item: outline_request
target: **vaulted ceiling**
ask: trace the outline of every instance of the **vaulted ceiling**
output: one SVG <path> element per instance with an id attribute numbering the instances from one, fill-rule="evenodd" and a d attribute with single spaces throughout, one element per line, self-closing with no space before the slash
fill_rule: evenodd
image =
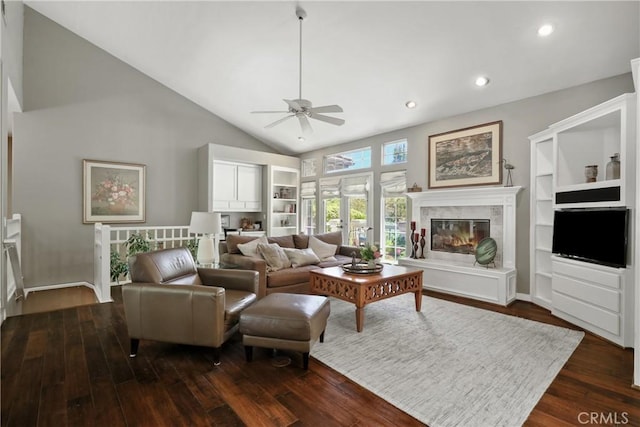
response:
<path id="1" fill-rule="evenodd" d="M 26 1 L 25 4 L 175 91 L 283 153 L 296 154 L 577 85 L 629 72 L 631 59 L 640 56 L 640 4 L 636 1 L 463 2 L 399 1 L 287 2 L 200 1 L 196 2 L 147 1 L 131 2 L 95 1 Z M 302 40 L 302 96 L 317 105 L 339 104 L 345 112 L 327 114 L 347 120 L 342 127 L 311 120 L 313 132 L 303 135 L 298 120 L 290 119 L 272 128 L 264 127 L 286 114 L 250 114 L 255 110 L 287 110 L 283 99 L 299 98 L 299 23 L 294 10 L 299 4 L 306 12 Z M 544 23 L 551 23 L 556 30 L 548 37 L 538 37 L 537 28 Z M 473 83 L 479 75 L 489 76 L 490 84 L 479 88 Z M 418 104 L 413 110 L 404 105 L 411 99 Z"/>

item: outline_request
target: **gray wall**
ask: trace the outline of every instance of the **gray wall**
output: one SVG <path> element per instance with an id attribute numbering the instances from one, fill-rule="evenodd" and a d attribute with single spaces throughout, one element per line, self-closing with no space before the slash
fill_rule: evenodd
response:
<path id="1" fill-rule="evenodd" d="M 189 224 L 191 211 L 197 209 L 197 148 L 207 143 L 213 143 L 270 152 L 274 150 L 63 28 L 25 6 L 24 35 L 24 113 L 16 117 L 14 133 L 14 211 L 23 214 L 23 271 L 26 287 L 93 280 L 93 226 L 82 224 L 82 159 L 91 159 L 140 163 L 147 165 L 146 225 L 174 225 Z"/>
<path id="2" fill-rule="evenodd" d="M 634 91 L 631 73 L 602 80 L 568 89 L 436 121 L 375 136 L 345 144 L 303 154 L 301 159 L 316 158 L 318 165 L 322 165 L 322 156 L 366 146 L 373 146 L 372 161 L 375 182 L 374 191 L 374 200 L 380 200 L 380 189 L 378 183 L 380 172 L 396 169 L 403 169 L 403 166 L 381 167 L 381 143 L 407 138 L 408 142 L 407 182 L 410 187 L 415 181 L 424 191 L 428 191 L 427 170 L 429 136 L 453 130 L 499 120 L 503 120 L 503 156 L 516 167 L 512 174 L 514 185 L 525 187 L 518 195 L 517 220 L 517 293 L 529 294 L 529 211 L 530 149 L 528 137 L 547 128 L 551 124 L 623 93 Z M 380 203 L 374 203 L 374 224 L 380 224 Z M 374 241 L 381 241 L 377 229 Z M 312 179 L 303 177 L 304 182 Z"/>

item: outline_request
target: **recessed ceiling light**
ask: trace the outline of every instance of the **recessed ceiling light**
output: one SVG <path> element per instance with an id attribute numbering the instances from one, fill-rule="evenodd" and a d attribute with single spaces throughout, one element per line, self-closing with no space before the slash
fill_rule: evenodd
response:
<path id="1" fill-rule="evenodd" d="M 549 35 L 554 32 L 554 27 L 550 24 L 546 24 L 539 27 L 538 32 L 537 30 L 539 36 L 544 37 L 548 36 Z"/>
<path id="2" fill-rule="evenodd" d="M 480 87 L 485 86 L 490 82 L 489 78 L 484 76 L 481 76 L 477 78 L 476 77 L 475 84 Z"/>
<path id="3" fill-rule="evenodd" d="M 298 139 L 299 142 L 304 142 L 305 140 L 305 138 L 301 136 L 299 136 Z"/>
<path id="4" fill-rule="evenodd" d="M 418 104 L 414 101 L 412 100 L 405 102 L 405 106 L 410 109 L 414 109 L 417 105 Z"/>

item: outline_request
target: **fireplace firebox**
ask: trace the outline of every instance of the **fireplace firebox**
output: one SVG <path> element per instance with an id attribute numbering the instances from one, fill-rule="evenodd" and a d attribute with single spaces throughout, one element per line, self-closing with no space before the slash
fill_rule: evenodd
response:
<path id="1" fill-rule="evenodd" d="M 435 219 L 431 218 L 431 250 L 459 254 L 475 254 L 475 250 L 478 243 L 486 237 L 490 237 L 490 220 L 486 219 Z"/>

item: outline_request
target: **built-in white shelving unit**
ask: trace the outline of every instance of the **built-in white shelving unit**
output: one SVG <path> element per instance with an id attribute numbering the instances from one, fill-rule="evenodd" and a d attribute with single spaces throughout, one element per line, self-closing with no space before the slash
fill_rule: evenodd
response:
<path id="1" fill-rule="evenodd" d="M 554 189 L 554 208 L 587 207 L 599 207 L 628 206 L 627 199 L 634 200 L 634 192 L 628 175 L 633 175 L 635 162 L 635 94 L 624 94 L 613 99 L 550 126 L 549 128 L 554 135 L 553 183 Z M 615 152 L 620 154 L 620 177 L 616 179 L 606 179 L 606 166 Z M 598 174 L 595 182 L 586 182 L 585 168 L 588 164 L 597 166 Z"/>
<path id="2" fill-rule="evenodd" d="M 531 151 L 531 191 L 530 252 L 531 256 L 530 283 L 532 301 L 551 310 L 554 315 L 569 321 L 624 347 L 633 347 L 634 315 L 634 243 L 627 245 L 627 268 L 610 267 L 552 255 L 555 210 L 561 209 L 625 207 L 633 211 L 635 207 L 636 123 L 636 94 L 624 94 L 613 99 L 554 124 L 544 131 L 530 137 Z M 620 159 L 620 175 L 616 178 L 606 177 L 606 165 L 617 152 Z M 589 165 L 597 165 L 598 173 L 595 181 L 588 182 L 584 168 Z M 585 230 L 585 233 L 606 233 L 606 224 L 593 224 L 593 230 Z M 635 228 L 632 215 L 629 219 L 629 241 L 632 242 Z M 593 244 L 600 244 L 595 236 Z"/>
<path id="3" fill-rule="evenodd" d="M 267 233 L 270 236 L 279 236 L 293 234 L 297 234 L 298 230 L 299 206 L 299 169 L 272 166 L 270 169 L 270 193 L 269 213 Z"/>
<path id="4" fill-rule="evenodd" d="M 530 241 L 530 291 L 533 302 L 550 310 L 552 306 L 552 289 L 551 285 L 552 277 L 551 257 L 552 251 L 553 216 L 553 135 L 547 131 L 529 137 L 531 144 L 531 177 L 530 204 L 531 208 L 530 221 L 531 226 Z"/>

